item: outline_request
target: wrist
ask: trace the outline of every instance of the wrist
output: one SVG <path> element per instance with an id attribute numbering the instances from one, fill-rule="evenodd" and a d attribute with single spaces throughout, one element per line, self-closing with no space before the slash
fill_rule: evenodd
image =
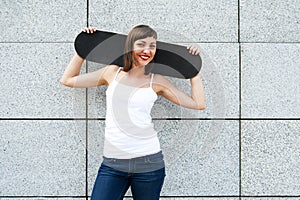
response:
<path id="1" fill-rule="evenodd" d="M 76 61 L 80 62 L 84 62 L 85 59 L 81 57 L 81 56 L 76 53 L 75 52 L 74 59 L 76 59 Z"/>
<path id="2" fill-rule="evenodd" d="M 200 71 L 198 74 L 191 78 L 190 77 L 190 81 L 191 81 L 195 80 L 200 79 L 201 75 L 200 77 Z"/>

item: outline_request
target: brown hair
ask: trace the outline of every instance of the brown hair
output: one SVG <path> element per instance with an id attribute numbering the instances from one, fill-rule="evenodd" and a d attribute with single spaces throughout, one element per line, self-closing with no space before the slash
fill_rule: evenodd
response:
<path id="1" fill-rule="evenodd" d="M 133 48 L 134 42 L 140 39 L 142 39 L 148 37 L 155 37 L 153 38 L 157 39 L 157 34 L 155 30 L 154 30 L 150 27 L 146 25 L 137 25 L 139 26 L 135 26 L 129 33 L 126 39 L 126 41 L 124 51 L 124 65 L 123 70 L 127 72 L 131 69 L 134 61 Z"/>

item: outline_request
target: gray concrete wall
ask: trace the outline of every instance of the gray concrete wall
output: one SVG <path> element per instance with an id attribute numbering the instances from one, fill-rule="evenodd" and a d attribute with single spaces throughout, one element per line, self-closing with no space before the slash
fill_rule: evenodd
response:
<path id="1" fill-rule="evenodd" d="M 300 193 L 300 58 L 300 2 L 296 0 L 279 1 L 229 0 L 204 1 L 192 0 L 155 0 L 151 1 L 99 0 L 64 0 L 34 1 L 1 0 L 0 5 L 1 34 L 0 45 L 1 73 L 0 118 L 0 198 L 5 200 L 22 199 L 30 200 L 43 199 L 76 199 L 80 200 L 89 198 L 101 159 L 102 152 L 105 110 L 104 88 L 74 89 L 60 85 L 59 80 L 74 51 L 73 40 L 83 26 L 92 25 L 104 30 L 126 33 L 135 25 L 142 23 L 151 25 L 158 31 L 159 39 L 180 44 L 196 43 L 200 45 L 203 62 L 202 74 L 207 98 L 207 109 L 203 111 L 195 111 L 181 108 L 160 98 L 155 105 L 152 113 L 166 159 L 167 175 L 161 198 L 167 200 L 208 199 L 221 200 L 300 199 Z M 179 88 L 188 91 L 190 81 L 171 79 Z M 101 66 L 88 62 L 82 67 L 82 73 L 95 70 Z"/>

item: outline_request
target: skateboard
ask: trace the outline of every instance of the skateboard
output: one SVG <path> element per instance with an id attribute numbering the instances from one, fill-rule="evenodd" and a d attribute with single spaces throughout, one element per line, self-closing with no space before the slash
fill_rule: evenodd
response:
<path id="1" fill-rule="evenodd" d="M 113 64 L 122 67 L 123 63 L 124 48 L 127 35 L 111 32 L 97 30 L 97 31 L 91 34 L 83 32 L 77 35 L 74 43 L 75 49 L 78 55 L 88 61 L 104 64 Z M 194 77 L 201 70 L 202 62 L 202 58 L 198 55 L 194 55 L 190 54 L 185 46 L 178 45 L 160 41 L 157 41 L 156 48 L 156 53 L 153 60 L 145 68 L 145 70 L 150 72 L 172 77 L 186 79 Z"/>

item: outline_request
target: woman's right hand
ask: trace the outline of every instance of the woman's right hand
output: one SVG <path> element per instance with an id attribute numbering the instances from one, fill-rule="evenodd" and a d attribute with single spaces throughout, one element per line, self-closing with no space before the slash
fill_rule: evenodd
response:
<path id="1" fill-rule="evenodd" d="M 82 29 L 81 28 L 81 32 L 92 33 L 96 32 L 97 28 L 95 27 L 93 27 L 89 26 L 91 27 L 86 27 Z"/>

